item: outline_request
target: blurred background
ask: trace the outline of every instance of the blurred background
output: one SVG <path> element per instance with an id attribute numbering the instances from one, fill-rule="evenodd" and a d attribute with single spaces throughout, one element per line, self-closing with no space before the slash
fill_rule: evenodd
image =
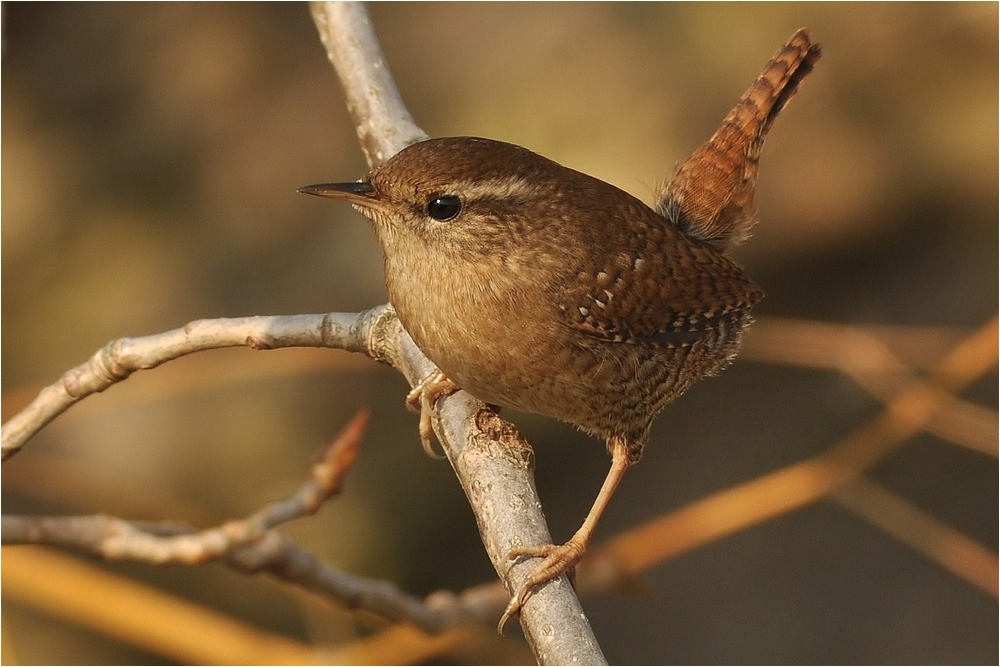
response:
<path id="1" fill-rule="evenodd" d="M 871 334 L 920 375 L 996 316 L 998 297 L 998 11 L 996 3 L 893 4 L 377 4 L 369 7 L 390 67 L 418 124 L 431 135 L 479 135 L 514 142 L 652 201 L 655 186 L 707 137 L 794 29 L 809 25 L 824 53 L 814 73 L 777 123 L 763 153 L 758 193 L 762 222 L 737 257 L 767 293 L 743 356 L 719 377 L 699 384 L 660 416 L 645 457 L 626 477 L 598 528 L 594 546 L 650 521 L 829 450 L 878 417 L 899 385 L 880 397 L 835 366 L 789 361 L 788 325 L 803 345 L 833 350 L 849 331 Z M 2 74 L 2 376 L 4 420 L 111 339 L 166 331 L 200 318 L 361 310 L 386 301 L 379 249 L 364 219 L 346 207 L 295 193 L 305 183 L 354 180 L 367 171 L 337 82 L 304 4 L 4 3 Z M 296 489 L 315 454 L 361 406 L 373 408 L 372 426 L 344 493 L 315 516 L 281 529 L 321 558 L 350 572 L 387 579 L 416 594 L 463 589 L 495 578 L 451 467 L 422 454 L 401 376 L 365 358 L 331 350 L 241 351 L 200 353 L 140 374 L 72 408 L 2 467 L 4 513 L 109 514 L 136 520 L 180 519 L 203 527 L 246 514 Z M 866 479 L 926 527 L 915 547 L 841 501 L 820 498 L 647 568 L 633 591 L 585 597 L 584 605 L 611 663 L 994 663 L 998 655 L 996 559 L 998 537 L 997 378 L 993 361 L 959 396 L 966 435 L 920 432 L 877 459 Z M 84 563 L 210 609 L 248 626 L 317 647 L 341 647 L 380 630 L 378 622 L 309 595 L 212 565 L 200 568 L 105 564 L 81 556 Z M 13 547 L 4 547 L 3 661 L 10 664 L 163 663 L 185 659 L 118 629 L 102 629 L 13 590 Z M 603 444 L 547 419 L 509 413 L 537 451 L 537 481 L 555 539 L 568 539 L 589 508 L 609 465 Z M 531 659 L 514 637 L 395 657 L 396 661 L 500 663 Z M 949 537 L 985 558 L 987 585 L 957 574 L 924 552 Z"/>

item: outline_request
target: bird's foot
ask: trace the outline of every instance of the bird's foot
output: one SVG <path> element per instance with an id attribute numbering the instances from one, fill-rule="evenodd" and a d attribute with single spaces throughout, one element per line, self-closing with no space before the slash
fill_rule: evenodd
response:
<path id="1" fill-rule="evenodd" d="M 435 452 L 432 446 L 433 431 L 432 426 L 432 417 L 438 399 L 459 390 L 459 386 L 451 380 L 441 370 L 435 370 L 410 391 L 406 398 L 407 407 L 411 410 L 420 414 L 420 419 L 418 428 L 423 449 L 428 456 L 439 459 L 445 457 Z"/>
<path id="2" fill-rule="evenodd" d="M 505 624 L 514 614 L 518 612 L 537 587 L 573 569 L 583 556 L 586 546 L 585 541 L 575 536 L 563 545 L 548 544 L 531 547 L 524 546 L 512 548 L 506 556 L 510 562 L 522 557 L 535 557 L 544 559 L 528 575 L 508 604 L 498 624 L 498 632 L 502 635 Z"/>

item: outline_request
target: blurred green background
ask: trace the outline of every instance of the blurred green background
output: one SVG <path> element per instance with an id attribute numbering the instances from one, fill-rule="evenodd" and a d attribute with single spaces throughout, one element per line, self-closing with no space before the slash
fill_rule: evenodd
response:
<path id="1" fill-rule="evenodd" d="M 369 7 L 390 67 L 418 124 L 431 135 L 479 135 L 518 143 L 651 201 L 656 184 L 706 138 L 784 40 L 799 26 L 810 26 L 825 55 L 776 125 L 764 151 L 758 194 L 762 222 L 737 257 L 769 295 L 755 313 L 847 324 L 907 325 L 967 333 L 995 316 L 998 299 L 998 12 L 996 3 L 783 4 L 552 4 L 378 3 Z M 360 310 L 385 301 L 379 249 L 364 219 L 346 207 L 295 194 L 297 186 L 358 178 L 367 171 L 338 86 L 304 4 L 4 3 L 2 78 L 2 375 L 5 419 L 42 387 L 116 337 L 157 333 L 205 317 Z M 468 587 L 494 577 L 450 466 L 423 456 L 413 416 L 404 409 L 405 382 L 391 370 L 339 351 L 232 351 L 198 354 L 141 374 L 72 409 L 3 467 L 4 512 L 113 514 L 133 519 L 185 519 L 204 525 L 242 515 L 295 489 L 315 453 L 360 406 L 373 407 L 373 425 L 345 492 L 316 516 L 283 529 L 323 558 L 353 572 L 389 579 L 416 593 Z M 682 556 L 647 573 L 643 595 L 594 596 L 583 601 L 611 663 L 992 663 L 998 658 L 997 602 L 833 503 L 820 502 Z M 629 472 L 598 529 L 597 542 L 704 496 L 822 451 L 879 411 L 880 405 L 848 379 L 833 373 L 739 361 L 718 378 L 700 384 L 661 415 L 642 463 Z M 997 553 L 997 460 L 924 435 L 878 466 L 872 478 Z M 116 570 L 268 628 L 317 643 L 343 640 L 356 630 L 349 614 L 339 629 L 315 622 L 281 589 L 216 568 L 115 566 Z M 555 539 L 566 539 L 584 517 L 608 467 L 603 445 L 546 419 L 511 414 L 538 452 L 538 484 Z M 140 663 L 163 660 L 16 604 L 4 604 L 5 661 L 29 663 Z M 995 409 L 995 372 L 962 396 Z"/>

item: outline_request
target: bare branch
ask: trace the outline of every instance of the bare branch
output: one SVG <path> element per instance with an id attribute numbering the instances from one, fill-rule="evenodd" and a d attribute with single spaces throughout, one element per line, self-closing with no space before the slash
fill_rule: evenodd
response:
<path id="1" fill-rule="evenodd" d="M 370 167 L 374 167 L 384 162 L 408 145 L 429 138 L 416 124 L 404 104 L 384 59 L 381 48 L 364 5 L 358 2 L 311 2 L 310 9 L 329 59 L 337 73 L 347 97 L 347 105 L 358 134 L 359 142 Z"/>
<path id="2" fill-rule="evenodd" d="M 43 427 L 78 401 L 125 379 L 138 370 L 152 369 L 166 362 L 194 352 L 230 347 L 248 347 L 259 350 L 293 347 L 328 347 L 360 352 L 367 352 L 367 332 L 374 318 L 380 316 L 384 309 L 380 307 L 358 314 L 331 313 L 305 315 L 207 319 L 192 322 L 179 329 L 143 337 L 123 338 L 112 341 L 99 350 L 86 362 L 68 371 L 56 382 L 43 389 L 34 401 L 5 423 L 2 428 L 2 457 L 4 461 L 14 454 Z"/>
<path id="3" fill-rule="evenodd" d="M 272 527 L 315 512 L 326 499 L 339 492 L 341 483 L 356 458 L 369 416 L 363 409 L 354 417 L 324 451 L 320 459 L 312 468 L 310 478 L 293 494 L 284 500 L 272 503 L 245 519 L 226 523 L 216 528 L 195 532 L 185 525 L 176 523 L 139 524 L 104 516 L 66 517 L 4 517 L 2 543 L 44 543 L 81 548 L 110 559 L 141 561 L 158 565 L 168 563 L 202 564 L 221 557 L 238 548 L 261 540 Z"/>
<path id="4" fill-rule="evenodd" d="M 435 593 L 425 601 L 404 592 L 390 583 L 347 574 L 329 566 L 272 528 L 316 511 L 326 499 L 338 493 L 343 480 L 357 456 L 368 418 L 368 411 L 361 411 L 352 419 L 311 468 L 310 478 L 286 499 L 268 505 L 247 518 L 202 531 L 178 522 L 139 523 L 103 515 L 64 517 L 3 516 L 0 540 L 4 544 L 43 544 L 83 551 L 114 560 L 126 560 L 154 564 L 179 563 L 198 565 L 220 560 L 235 570 L 248 574 L 264 572 L 310 591 L 328 595 L 348 607 L 368 610 L 391 620 L 409 622 L 427 632 L 436 633 L 461 623 L 493 621 L 506 605 L 507 597 L 498 585 L 479 587 L 458 595 L 444 592 Z"/>
<path id="5" fill-rule="evenodd" d="M 439 399 L 434 420 L 435 430 L 477 517 L 480 533 L 490 559 L 510 594 L 531 569 L 531 560 L 509 567 L 506 554 L 513 545 L 552 542 L 533 481 L 534 457 L 532 449 L 510 424 L 500 419 L 495 412 L 464 391 Z M 573 588 L 564 575 L 539 588 L 520 611 L 521 624 L 539 664 L 599 664 L 605 661 Z M 380 319 L 371 332 L 372 356 L 385 359 L 400 371 L 412 385 L 433 371 L 434 365 L 422 355 L 396 317 Z"/>
<path id="6" fill-rule="evenodd" d="M 530 560 L 510 566 L 505 556 L 513 546 L 552 543 L 534 484 L 533 451 L 512 426 L 464 391 L 439 400 L 434 428 L 476 515 L 481 537 L 496 571 L 512 595 L 531 568 Z M 311 10 L 329 57 L 343 85 L 361 145 L 370 166 L 375 167 L 409 144 L 426 137 L 406 110 L 386 66 L 364 4 L 352 2 L 312 2 Z M 540 664 L 605 664 L 605 660 L 568 578 L 563 576 L 537 589 L 520 613 L 522 628 Z M 414 386 L 436 369 L 394 318 L 386 318 L 382 335 L 373 335 L 371 341 L 383 351 L 370 350 L 376 358 L 387 359 Z"/>

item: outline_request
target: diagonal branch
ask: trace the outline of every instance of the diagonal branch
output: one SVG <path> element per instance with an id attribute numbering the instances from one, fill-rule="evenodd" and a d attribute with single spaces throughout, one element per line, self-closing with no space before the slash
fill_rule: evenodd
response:
<path id="1" fill-rule="evenodd" d="M 512 595 L 531 568 L 531 560 L 510 566 L 505 555 L 515 545 L 552 543 L 534 486 L 532 449 L 509 423 L 463 391 L 439 400 L 434 429 L 472 506 L 488 556 Z M 364 5 L 356 2 L 312 2 L 310 7 L 323 43 L 343 85 L 347 102 L 369 165 L 373 168 L 412 142 L 426 137 L 405 109 L 385 62 Z M 520 613 L 521 626 L 540 664 L 606 663 L 569 580 L 563 576 L 536 590 Z M 383 356 L 414 385 L 435 370 L 394 317 L 386 321 Z"/>
<path id="2" fill-rule="evenodd" d="M 378 166 L 408 145 L 429 138 L 416 124 L 404 104 L 384 59 L 380 45 L 364 5 L 356 2 L 312 2 L 310 9 L 329 60 L 334 67 L 347 96 L 348 109 L 357 130 L 360 145 L 370 167 Z"/>

